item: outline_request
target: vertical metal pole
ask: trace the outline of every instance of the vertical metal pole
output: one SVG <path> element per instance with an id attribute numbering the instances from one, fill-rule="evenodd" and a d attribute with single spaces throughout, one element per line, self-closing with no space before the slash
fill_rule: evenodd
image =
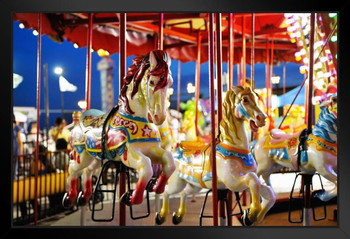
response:
<path id="1" fill-rule="evenodd" d="M 200 31 L 198 31 L 197 40 L 197 53 L 196 72 L 196 76 L 195 83 L 196 87 L 195 96 L 195 124 L 196 136 L 198 136 L 198 108 L 200 89 L 200 77 L 201 51 L 201 36 Z"/>
<path id="2" fill-rule="evenodd" d="M 270 59 L 270 63 L 269 84 L 270 90 L 269 99 L 269 103 L 271 109 L 272 103 L 271 99 L 272 97 L 273 91 L 273 87 L 272 83 L 271 78 L 273 75 L 273 68 L 274 52 L 274 40 L 272 37 L 271 43 L 270 50 L 271 48 Z"/>
<path id="3" fill-rule="evenodd" d="M 256 14 L 252 13 L 252 37 L 251 54 L 251 85 L 252 89 L 255 89 L 254 71 L 255 59 L 254 60 L 255 56 L 255 15 Z"/>
<path id="4" fill-rule="evenodd" d="M 126 13 L 120 13 L 119 42 L 119 84 L 120 88 L 121 88 L 124 76 L 125 76 L 126 70 Z M 119 225 L 121 226 L 125 226 L 126 224 L 126 207 L 124 203 L 119 202 Z M 124 194 L 126 190 L 126 174 L 122 172 L 120 173 L 119 174 L 119 194 L 120 196 Z"/>
<path id="5" fill-rule="evenodd" d="M 246 84 L 246 19 L 244 15 L 242 18 L 242 56 L 243 60 L 242 65 L 242 86 L 244 87 Z"/>
<path id="6" fill-rule="evenodd" d="M 177 81 L 177 111 L 180 112 L 180 101 L 181 85 L 181 62 L 182 61 L 178 60 L 178 64 L 177 79 L 178 83 Z"/>
<path id="7" fill-rule="evenodd" d="M 218 125 L 220 124 L 222 117 L 222 46 L 221 17 L 221 13 L 216 13 L 216 50 L 217 54 L 216 63 L 216 67 L 217 89 L 217 109 Z M 222 226 L 226 224 L 225 219 L 225 205 L 223 200 L 220 200 L 219 205 L 219 225 Z M 219 131 L 219 126 L 218 129 Z"/>
<path id="8" fill-rule="evenodd" d="M 216 65 L 217 85 L 217 105 L 218 123 L 219 125 L 222 118 L 222 39 L 221 24 L 221 13 L 216 13 L 216 48 L 217 56 L 216 61 L 217 59 Z"/>
<path id="9" fill-rule="evenodd" d="M 46 146 L 48 149 L 48 140 L 49 122 L 49 106 L 48 89 L 48 64 L 46 63 L 43 65 L 44 69 L 44 85 L 45 103 L 45 124 L 46 142 Z"/>
<path id="10" fill-rule="evenodd" d="M 308 96 L 308 107 L 306 111 L 308 112 L 307 123 L 307 128 L 309 131 L 309 133 L 312 129 L 313 109 L 312 103 L 313 87 L 313 75 L 314 53 L 314 45 L 315 23 L 315 13 L 311 13 L 310 25 L 311 25 L 310 29 L 309 46 L 309 66 L 308 79 L 309 83 Z M 311 226 L 311 189 L 312 175 L 303 175 L 304 179 L 303 184 L 305 196 L 304 197 L 304 209 L 303 207 L 304 212 L 303 225 L 306 226 Z"/>
<path id="11" fill-rule="evenodd" d="M 228 46 L 229 52 L 229 61 L 228 65 L 229 79 L 229 88 L 232 88 L 233 84 L 233 78 L 234 60 L 234 15 L 233 13 L 229 13 L 229 20 L 228 24 L 229 30 L 229 48 Z"/>
<path id="12" fill-rule="evenodd" d="M 229 83 L 228 89 L 232 88 L 233 86 L 233 79 L 234 59 L 234 17 L 233 13 L 229 13 L 228 23 L 229 31 L 229 43 L 228 52 L 229 56 L 228 61 Z M 228 212 L 232 213 L 232 204 L 233 192 L 229 191 L 228 194 L 228 203 L 227 207 L 229 207 L 229 208 Z M 228 222 L 228 226 L 232 226 L 232 220 L 230 220 L 230 218 L 227 214 L 228 218 L 227 220 Z"/>
<path id="13" fill-rule="evenodd" d="M 164 17 L 164 13 L 160 13 L 159 16 L 159 29 L 158 38 L 158 42 L 157 46 L 158 50 L 163 50 L 163 33 Z M 160 195 L 156 193 L 155 194 L 155 211 L 158 212 L 159 212 L 161 207 L 160 204 Z"/>
<path id="14" fill-rule="evenodd" d="M 215 62 L 214 53 L 214 13 L 209 13 L 209 38 L 208 36 L 209 42 L 208 46 L 209 58 L 209 78 L 210 82 L 209 86 L 210 92 L 211 117 L 211 154 L 210 158 L 212 167 L 212 198 L 213 220 L 213 225 L 218 227 L 218 210 L 217 187 L 217 183 L 216 160 L 216 149 L 215 116 L 215 101 L 214 97 L 215 97 L 214 74 L 214 60 Z"/>
<path id="15" fill-rule="evenodd" d="M 309 48 L 310 59 L 309 60 L 309 73 L 308 71 L 309 76 L 309 80 L 308 103 L 308 110 L 307 108 L 308 116 L 307 127 L 311 132 L 313 120 L 313 107 L 312 103 L 313 89 L 313 79 L 314 65 L 313 67 L 314 59 L 314 44 L 315 24 L 315 13 L 311 13 L 311 22 Z"/>
<path id="16" fill-rule="evenodd" d="M 269 83 L 270 79 L 269 74 L 269 58 L 270 60 L 269 53 L 269 38 L 267 38 L 266 41 L 266 73 L 265 85 L 266 87 L 266 112 L 269 117 L 270 115 L 269 98 Z"/>
<path id="17" fill-rule="evenodd" d="M 42 13 L 38 13 L 38 36 L 37 57 L 37 93 L 36 91 L 37 97 L 37 121 L 36 140 L 35 169 L 35 190 L 34 188 L 35 193 L 34 200 L 35 200 L 34 205 L 34 223 L 35 227 L 37 225 L 38 209 L 38 177 L 39 155 L 39 145 L 40 123 L 40 101 L 41 79 L 41 47 L 42 25 Z"/>
<path id="18" fill-rule="evenodd" d="M 158 48 L 159 50 L 163 50 L 163 33 L 164 17 L 164 13 L 160 13 L 159 16 L 159 26 L 158 41 Z"/>
<path id="19" fill-rule="evenodd" d="M 85 85 L 86 89 L 85 94 L 86 106 L 86 110 L 89 110 L 91 106 L 91 58 L 92 42 L 93 22 L 93 13 L 89 13 L 88 20 L 89 20 L 87 37 L 87 41 L 86 68 L 86 78 Z M 86 211 L 86 206 L 82 206 L 84 207 L 81 207 L 80 216 L 80 223 L 81 227 L 86 225 L 85 219 Z M 61 91 L 61 94 L 62 113 L 63 115 L 63 94 Z"/>
<path id="20" fill-rule="evenodd" d="M 285 101 L 286 85 L 286 62 L 284 62 L 283 69 L 283 108 L 286 102 Z M 283 110 L 283 117 L 284 115 L 284 108 Z"/>
<path id="21" fill-rule="evenodd" d="M 86 58 L 87 56 L 86 65 L 86 80 L 85 85 L 86 89 L 85 94 L 85 98 L 87 106 L 86 105 L 86 110 L 90 109 L 91 103 L 90 105 L 91 97 L 91 58 L 92 40 L 93 20 L 93 13 L 89 13 L 89 21 L 87 39 L 87 44 L 88 42 L 87 49 L 87 53 Z"/>

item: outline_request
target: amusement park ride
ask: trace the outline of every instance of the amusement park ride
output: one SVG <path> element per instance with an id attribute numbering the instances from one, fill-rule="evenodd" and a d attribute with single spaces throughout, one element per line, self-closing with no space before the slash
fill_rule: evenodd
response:
<path id="1" fill-rule="evenodd" d="M 219 224 L 218 219 L 226 201 L 227 217 L 237 216 L 243 226 L 258 225 L 277 200 L 269 178 L 270 174 L 286 166 L 300 172 L 296 177 L 301 176 L 304 203 L 302 221 L 305 226 L 311 226 L 311 199 L 315 196 L 326 202 L 337 195 L 337 103 L 336 88 L 331 91 L 319 82 L 326 82 L 326 86 L 336 85 L 336 48 L 330 39 L 334 35 L 337 24 L 331 24 L 325 14 L 240 13 L 231 14 L 217 13 L 90 13 L 40 14 L 15 13 L 15 20 L 21 21 L 26 27 L 38 29 L 38 94 L 40 99 L 40 79 L 41 35 L 46 34 L 56 41 L 67 39 L 82 47 L 87 45 L 86 92 L 87 111 L 74 113 L 71 128 L 71 158 L 69 167 L 68 190 L 63 199 L 63 206 L 70 207 L 77 201 L 80 206 L 86 205 L 92 195 L 94 210 L 96 194 L 106 191 L 99 188 L 102 173 L 113 164 L 117 169 L 112 192 L 114 196 L 113 205 L 119 187 L 119 225 L 125 225 L 126 208 L 142 203 L 146 191 L 149 215 L 149 193 L 163 194 L 163 204 L 155 219 L 157 224 L 163 224 L 169 211 L 169 195 L 180 193 L 180 207 L 173 215 L 174 224 L 181 223 L 186 212 L 186 197 L 205 188 L 212 192 L 214 227 Z M 303 85 L 307 86 L 305 117 L 306 129 L 300 132 L 285 133 L 281 128 L 275 129 L 270 120 L 266 134 L 259 136 L 259 128 L 266 126 L 266 118 L 271 116 L 271 80 L 273 65 L 279 62 L 299 62 L 303 58 L 301 71 L 307 72 Z M 194 123 L 195 127 L 195 136 L 184 142 L 161 144 L 164 137 L 172 131 L 167 124 L 167 91 L 173 82 L 170 69 L 171 59 L 183 62 L 196 61 L 196 89 Z M 112 54 L 118 52 L 120 57 L 119 76 L 119 99 L 112 111 L 106 112 L 90 108 L 91 74 L 91 49 L 97 50 L 101 48 Z M 204 141 L 198 133 L 198 112 L 200 64 L 209 61 L 210 105 L 210 135 Z M 259 104 L 259 95 L 255 92 L 254 63 L 266 62 L 266 98 L 263 105 Z M 239 205 L 239 193 L 246 189 L 250 192 L 251 202 L 249 209 L 231 215 L 229 208 L 232 203 L 231 191 L 236 194 L 236 200 Z M 334 190 L 311 192 L 313 174 L 319 174 L 334 183 Z M 223 60 L 228 62 L 229 88 L 223 97 L 221 80 Z M 138 177 L 136 188 L 130 189 L 130 170 L 136 170 Z M 92 171 L 103 167 L 94 189 L 92 183 Z M 237 63 L 240 67 L 236 87 L 233 82 L 233 66 Z M 321 110 L 314 126 L 313 108 L 316 101 Z M 129 54 L 137 56 L 126 72 L 126 58 Z M 82 174 L 83 192 L 77 193 L 77 179 Z M 251 64 L 250 85 L 246 80 L 246 63 Z"/>

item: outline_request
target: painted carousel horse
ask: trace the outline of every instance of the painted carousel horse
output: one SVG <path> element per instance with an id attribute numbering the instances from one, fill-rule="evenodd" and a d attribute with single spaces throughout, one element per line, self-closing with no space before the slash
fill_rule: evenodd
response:
<path id="1" fill-rule="evenodd" d="M 286 167 L 303 172 L 307 174 L 312 174 L 316 171 L 325 178 L 334 183 L 335 187 L 330 191 L 316 194 L 317 197 L 324 201 L 328 201 L 337 195 L 337 105 L 337 97 L 336 93 L 320 104 L 321 112 L 316 124 L 309 135 L 304 134 L 304 131 L 293 134 L 288 134 L 278 129 L 273 129 L 269 135 L 265 136 L 251 144 L 251 151 L 257 161 L 258 169 L 258 175 L 262 176 L 267 185 L 271 186 L 270 177 L 271 173 L 279 171 L 282 167 Z M 306 143 L 300 145 L 302 137 Z"/>
<path id="2" fill-rule="evenodd" d="M 266 213 L 273 205 L 275 201 L 275 195 L 270 187 L 261 184 L 256 172 L 256 164 L 249 151 L 248 139 L 244 124 L 245 119 L 249 121 L 252 130 L 257 131 L 259 127 L 264 126 L 266 116 L 257 105 L 257 96 L 249 87 L 245 88 L 237 86 L 229 90 L 226 95 L 223 105 L 223 119 L 220 123 L 220 141 L 216 146 L 217 177 L 218 181 L 218 189 L 228 189 L 232 191 L 241 191 L 246 189 L 250 190 L 252 197 L 252 203 L 249 209 L 245 211 L 242 220 L 243 225 L 253 225 L 262 221 Z M 187 149 L 180 146 L 176 151 L 175 155 L 176 171 L 170 178 L 163 196 L 163 204 L 160 212 L 156 213 L 156 224 L 163 224 L 169 212 L 169 196 L 175 194 L 180 193 L 180 205 L 178 211 L 173 213 L 173 221 L 176 224 L 182 221 L 186 211 L 186 202 L 187 196 L 200 191 L 202 188 L 209 189 L 212 187 L 212 177 L 210 161 L 210 145 L 204 144 L 202 149 Z M 186 186 L 190 183 L 191 187 Z M 262 202 L 259 200 L 262 196 Z"/>
<path id="3" fill-rule="evenodd" d="M 144 56 L 135 58 L 124 79 L 118 105 L 107 114 L 95 109 L 85 111 L 82 115 L 80 121 L 73 129 L 71 133 L 72 139 L 73 159 L 69 164 L 68 191 L 63 199 L 63 205 L 67 207 L 71 206 L 77 197 L 77 177 L 83 173 L 84 191 L 78 196 L 78 203 L 83 204 L 87 202 L 92 193 L 91 178 L 92 171 L 101 165 L 100 159 L 118 160 L 128 167 L 135 169 L 138 173 L 139 178 L 135 190 L 126 192 L 121 198 L 121 202 L 129 205 L 142 203 L 144 190 L 152 191 L 158 194 L 162 193 L 169 178 L 175 169 L 175 164 L 171 153 L 161 148 L 160 137 L 157 127 L 163 123 L 166 118 L 166 106 L 165 102 L 168 88 L 173 82 L 170 70 L 170 58 L 165 51 L 155 50 Z M 152 164 L 161 164 L 162 172 L 153 184 L 149 184 L 153 174 Z"/>

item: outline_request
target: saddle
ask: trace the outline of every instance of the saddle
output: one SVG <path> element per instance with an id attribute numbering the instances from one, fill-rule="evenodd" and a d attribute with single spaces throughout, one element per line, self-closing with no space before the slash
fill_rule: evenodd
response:
<path id="1" fill-rule="evenodd" d="M 294 134 L 288 134 L 283 131 L 279 129 L 274 129 L 270 131 L 270 134 L 268 134 L 264 142 L 263 148 L 266 149 L 277 149 L 289 147 L 287 148 L 293 148 L 297 146 L 297 142 L 300 134 L 300 132 L 298 132 Z"/>
<path id="2" fill-rule="evenodd" d="M 203 151 L 208 145 L 208 144 L 202 141 L 182 141 L 179 145 L 180 149 L 184 151 L 184 152 L 193 151 Z"/>

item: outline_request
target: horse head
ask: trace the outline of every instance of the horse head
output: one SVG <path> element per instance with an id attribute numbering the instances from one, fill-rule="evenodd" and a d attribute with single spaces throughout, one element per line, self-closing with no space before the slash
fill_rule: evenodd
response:
<path id="1" fill-rule="evenodd" d="M 258 103 L 259 99 L 258 95 L 248 87 L 243 88 L 242 86 L 236 86 L 232 88 L 232 93 L 235 93 L 234 101 L 231 102 L 235 104 L 235 115 L 237 118 L 244 119 L 244 118 L 249 121 L 249 124 L 252 131 L 257 132 L 259 127 L 263 127 L 266 123 L 265 121 L 267 117 L 260 107 Z"/>
<path id="2" fill-rule="evenodd" d="M 143 87 L 148 105 L 148 115 L 147 117 L 150 122 L 160 126 L 166 118 L 167 114 L 167 101 L 168 88 L 172 85 L 173 81 L 170 70 L 171 60 L 167 53 L 165 51 L 158 50 L 150 52 L 149 56 L 150 68 L 147 79 L 144 83 Z"/>
<path id="3" fill-rule="evenodd" d="M 171 75 L 170 66 L 171 62 L 170 58 L 166 52 L 161 50 L 155 50 L 146 55 L 137 57 L 133 60 L 133 64 L 128 69 L 127 75 L 124 78 L 119 100 L 119 104 L 122 110 L 129 114 L 133 114 L 143 112 L 148 121 L 157 125 L 161 125 L 166 118 L 167 110 L 167 105 L 166 101 L 168 88 L 172 85 L 173 80 Z"/>

